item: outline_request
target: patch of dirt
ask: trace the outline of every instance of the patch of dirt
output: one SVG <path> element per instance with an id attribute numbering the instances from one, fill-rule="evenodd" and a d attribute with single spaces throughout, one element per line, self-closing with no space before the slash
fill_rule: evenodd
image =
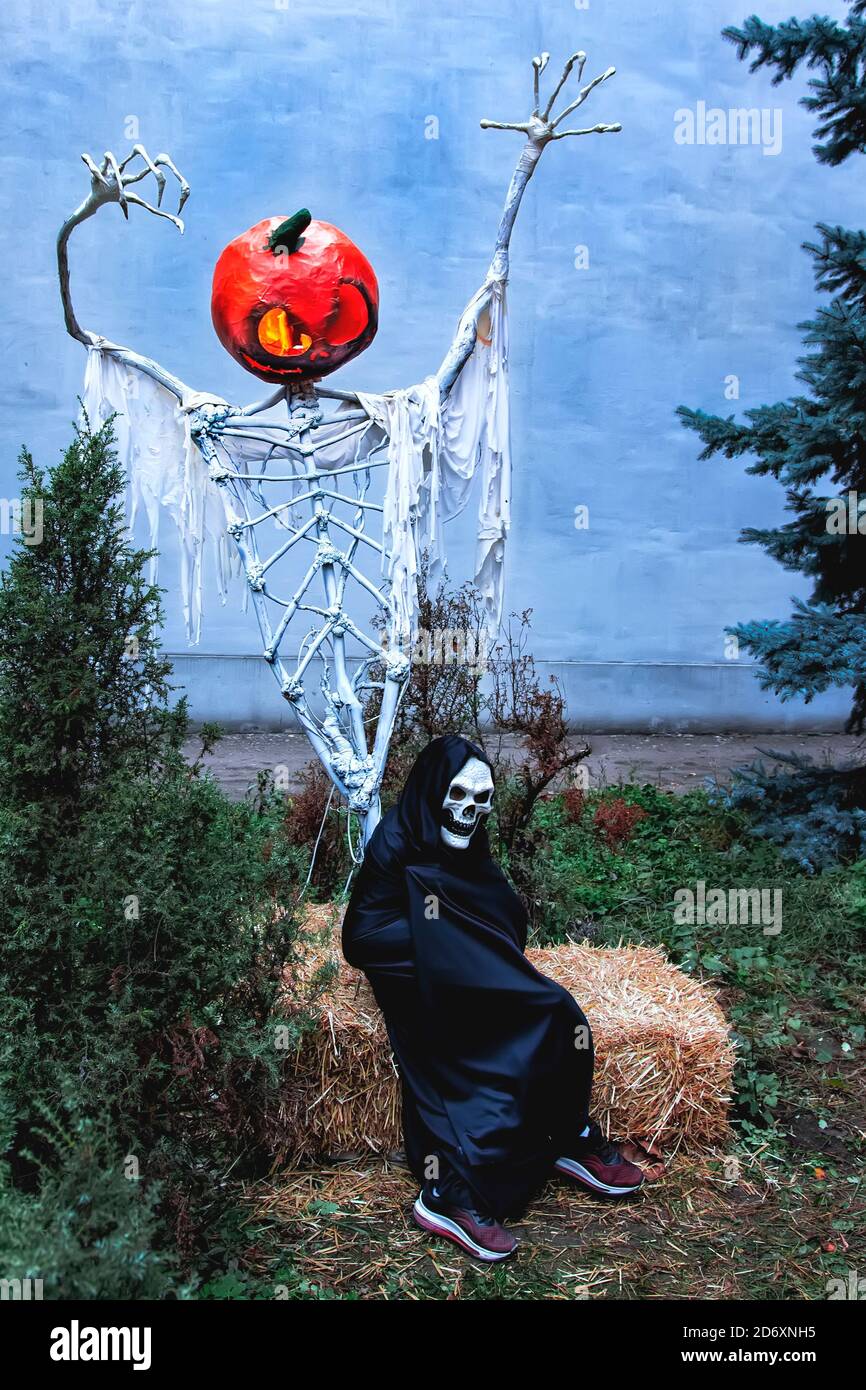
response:
<path id="1" fill-rule="evenodd" d="M 262 1224 L 304 1284 L 333 1295 L 375 1300 L 482 1299 L 567 1300 L 604 1299 L 824 1299 L 829 1277 L 845 1277 L 846 1269 L 866 1267 L 866 1195 L 830 1167 L 820 1180 L 807 1168 L 794 1171 L 767 1155 L 738 1159 L 734 1177 L 725 1177 L 731 1157 L 723 1154 L 699 1158 L 677 1155 L 662 1178 L 625 1203 L 602 1202 L 563 1182 L 551 1181 L 514 1229 L 520 1242 L 517 1258 L 495 1267 L 480 1266 L 454 1246 L 417 1229 L 410 1214 L 417 1187 L 405 1168 L 383 1161 L 286 1172 L 280 1179 L 248 1191 L 250 1228 Z"/>
<path id="2" fill-rule="evenodd" d="M 810 1111 L 799 1111 L 791 1116 L 787 1123 L 790 1142 L 794 1149 L 810 1154 L 822 1155 L 843 1162 L 850 1162 L 855 1158 L 845 1141 L 847 1136 L 840 1129 L 826 1122 L 822 1125 L 817 1116 Z"/>
<path id="3" fill-rule="evenodd" d="M 772 733 L 732 734 L 574 734 L 574 743 L 589 742 L 591 752 L 586 764 L 592 786 L 648 782 L 670 790 L 683 791 L 699 787 L 711 776 L 727 781 L 733 768 L 747 765 L 759 758 L 758 747 L 837 762 L 851 758 L 862 741 L 852 735 L 823 733 L 809 734 Z M 258 773 L 265 770 L 280 777 L 280 784 L 297 790 L 299 772 L 314 756 L 305 735 L 292 731 L 269 732 L 264 730 L 225 734 L 204 762 L 229 796 L 240 799 L 255 784 Z M 520 742 L 510 735 L 502 738 L 502 748 L 520 761 Z M 200 742 L 193 734 L 184 745 L 185 756 L 191 761 L 200 753 Z"/>

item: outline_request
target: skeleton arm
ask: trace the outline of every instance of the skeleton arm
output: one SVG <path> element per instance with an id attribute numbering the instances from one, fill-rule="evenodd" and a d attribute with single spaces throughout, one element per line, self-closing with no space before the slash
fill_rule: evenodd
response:
<path id="1" fill-rule="evenodd" d="M 477 338 L 479 321 L 488 307 L 496 283 L 504 283 L 508 278 L 510 237 L 524 193 L 545 146 L 552 141 L 571 136 L 620 132 L 621 124 L 598 124 L 584 129 L 559 129 L 564 119 L 581 106 L 593 89 L 614 75 L 615 69 L 610 67 L 581 88 L 576 98 L 556 116 L 551 115 L 554 102 L 576 65 L 578 81 L 582 80 L 586 59 L 586 53 L 578 52 L 570 57 L 543 111 L 540 107 L 539 87 L 540 77 L 550 58 L 546 52 L 532 60 L 534 76 L 534 107 L 528 122 L 506 123 L 482 120 L 482 128 L 514 130 L 525 134 L 526 140 L 508 189 L 494 247 L 494 253 L 483 285 L 464 310 L 451 345 L 436 375 L 442 401 L 446 399 L 473 349 Z"/>
<path id="2" fill-rule="evenodd" d="M 182 234 L 183 224 L 179 215 L 189 194 L 189 186 L 168 155 L 159 153 L 153 161 L 142 145 L 135 145 L 129 155 L 119 165 L 112 152 L 107 152 L 98 167 L 87 153 L 81 156 L 91 175 L 91 188 L 89 194 L 63 224 L 57 236 L 57 259 L 61 298 L 67 332 L 87 347 L 98 346 L 120 361 L 145 373 L 171 392 L 182 402 L 193 394 L 181 380 L 153 361 L 129 349 L 105 340 L 99 335 L 81 328 L 72 305 L 68 256 L 68 241 L 74 229 L 93 215 L 103 204 L 117 202 L 126 218 L 130 203 L 137 204 L 152 214 L 170 220 Z M 162 168 L 168 169 L 180 185 L 177 216 L 164 211 L 160 207 L 167 179 Z M 130 186 L 139 182 L 150 174 L 157 182 L 157 207 L 130 191 Z M 129 169 L 140 158 L 142 166 Z"/>

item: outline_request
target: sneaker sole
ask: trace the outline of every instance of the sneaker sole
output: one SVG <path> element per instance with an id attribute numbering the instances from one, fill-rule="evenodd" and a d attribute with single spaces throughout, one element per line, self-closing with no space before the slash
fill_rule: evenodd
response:
<path id="1" fill-rule="evenodd" d="M 614 1197 L 626 1196 L 638 1190 L 642 1186 L 642 1182 L 628 1186 L 613 1186 L 603 1183 L 588 1170 L 574 1160 L 560 1159 L 555 1162 L 555 1169 L 596 1193 Z"/>
<path id="2" fill-rule="evenodd" d="M 413 1217 L 417 1225 L 429 1232 L 440 1235 L 454 1242 L 472 1256 L 486 1262 L 497 1262 L 509 1258 L 516 1248 L 506 1252 L 493 1252 L 477 1244 L 466 1231 L 455 1222 L 444 1216 L 430 1211 L 423 1202 L 420 1194 L 413 1207 Z"/>

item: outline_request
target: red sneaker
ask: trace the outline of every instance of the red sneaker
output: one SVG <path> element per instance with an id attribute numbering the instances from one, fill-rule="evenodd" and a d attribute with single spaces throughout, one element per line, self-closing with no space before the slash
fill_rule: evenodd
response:
<path id="1" fill-rule="evenodd" d="M 615 1145 L 606 1140 L 597 1124 L 592 1122 L 589 1134 L 577 1140 L 570 1157 L 561 1157 L 554 1162 L 556 1171 L 572 1179 L 594 1193 L 612 1197 L 625 1196 L 637 1190 L 645 1180 L 642 1170 L 622 1157 Z"/>
<path id="2" fill-rule="evenodd" d="M 516 1238 L 494 1219 L 467 1206 L 457 1206 L 440 1196 L 434 1195 L 434 1188 L 428 1187 L 420 1193 L 413 1207 L 413 1219 L 421 1228 L 451 1240 L 475 1258 L 488 1262 L 500 1261 L 509 1257 L 517 1247 Z"/>

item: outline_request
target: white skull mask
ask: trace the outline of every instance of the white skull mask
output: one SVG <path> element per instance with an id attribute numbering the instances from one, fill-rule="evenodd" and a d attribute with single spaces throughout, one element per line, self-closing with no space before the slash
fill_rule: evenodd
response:
<path id="1" fill-rule="evenodd" d="M 486 763 L 474 757 L 469 759 L 450 784 L 443 802 L 441 836 L 444 843 L 452 849 L 464 849 L 468 847 L 471 839 L 481 819 L 489 813 L 492 807 L 493 781 L 490 769 Z"/>

